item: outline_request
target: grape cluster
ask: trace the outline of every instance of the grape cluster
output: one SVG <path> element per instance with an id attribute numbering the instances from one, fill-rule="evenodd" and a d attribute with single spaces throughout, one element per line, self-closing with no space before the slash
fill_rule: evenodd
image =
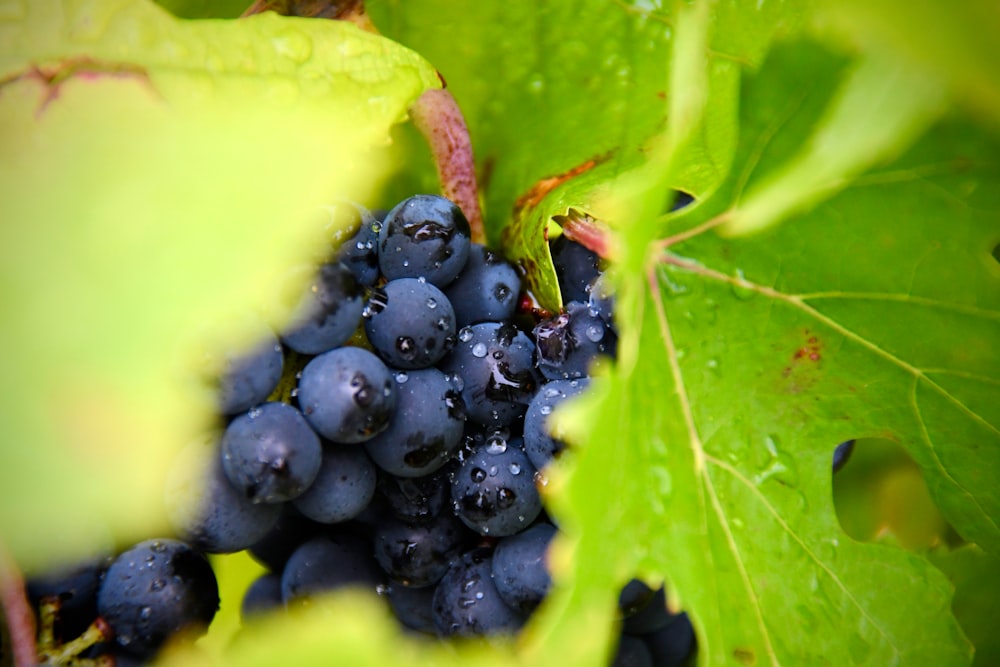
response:
<path id="1" fill-rule="evenodd" d="M 562 235 L 550 245 L 566 306 L 552 315 L 522 308 L 521 273 L 497 252 L 470 241 L 469 225 L 459 208 L 443 197 L 416 194 L 382 215 L 352 206 L 353 225 L 298 298 L 293 322 L 282 332 L 267 334 L 253 351 L 228 358 L 215 382 L 224 430 L 186 448 L 171 472 L 167 498 L 175 536 L 142 542 L 88 573 L 85 596 L 115 637 L 101 649 L 126 661 L 149 660 L 175 632 L 208 626 L 219 603 L 217 584 L 204 554 L 247 551 L 269 570 L 247 589 L 241 608 L 244 618 L 307 603 L 312 596 L 347 586 L 360 586 L 381 594 L 406 629 L 439 637 L 516 633 L 552 586 L 545 553 L 558 528 L 545 513 L 538 491 L 544 469 L 567 445 L 552 433 L 548 417 L 565 401 L 587 389 L 592 369 L 616 355 L 617 335 L 602 259 Z M 663 589 L 653 590 L 635 579 L 622 590 L 619 603 L 623 624 L 616 665 L 682 665 L 693 649 L 694 635 L 686 615 L 668 613 Z"/>

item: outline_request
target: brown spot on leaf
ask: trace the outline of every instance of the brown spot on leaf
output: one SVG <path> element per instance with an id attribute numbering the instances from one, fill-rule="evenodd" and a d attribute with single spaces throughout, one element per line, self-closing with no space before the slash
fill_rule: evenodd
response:
<path id="1" fill-rule="evenodd" d="M 139 78 L 145 85 L 150 83 L 145 70 L 135 64 L 101 61 L 85 57 L 75 57 L 47 65 L 32 65 L 24 70 L 12 74 L 0 80 L 0 87 L 20 81 L 38 81 L 43 84 L 45 91 L 36 114 L 41 114 L 47 106 L 58 98 L 63 84 L 72 79 L 95 80 L 105 77 L 125 78 L 130 77 Z"/>
<path id="2" fill-rule="evenodd" d="M 739 663 L 747 665 L 752 665 L 756 664 L 756 657 L 755 653 L 752 649 L 739 647 L 733 650 L 733 656 Z"/>

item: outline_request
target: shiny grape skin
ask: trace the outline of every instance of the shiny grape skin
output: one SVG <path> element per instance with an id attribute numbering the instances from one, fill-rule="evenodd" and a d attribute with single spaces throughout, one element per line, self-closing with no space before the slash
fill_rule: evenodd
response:
<path id="1" fill-rule="evenodd" d="M 487 550 L 475 549 L 455 561 L 436 587 L 432 602 L 434 623 L 439 635 L 467 637 L 513 633 L 520 629 L 525 620 L 524 616 L 507 606 L 500 597 L 491 575 L 491 558 Z"/>
<path id="2" fill-rule="evenodd" d="M 218 587 L 213 570 L 205 557 L 183 542 L 170 539 L 155 539 L 141 542 L 118 556 L 109 567 L 98 593 L 98 610 L 101 616 L 114 630 L 116 642 L 127 651 L 144 657 L 152 655 L 168 639 L 179 631 L 196 628 L 204 629 L 211 622 L 219 605 Z"/>
<path id="3" fill-rule="evenodd" d="M 521 437 L 514 437 L 507 442 L 484 446 L 467 455 L 456 472 L 452 485 L 452 497 L 457 515 L 470 528 L 484 535 L 502 537 L 515 534 L 531 524 L 541 513 L 542 506 L 534 481 L 536 470 L 523 451 Z"/>
<path id="4" fill-rule="evenodd" d="M 369 439 L 386 429 L 396 406 L 396 387 L 391 372 L 377 356 L 366 350 L 354 347 L 341 347 L 315 357 L 304 367 L 299 380 L 297 397 L 303 413 L 310 425 L 323 437 L 338 443 L 359 443 Z"/>
<path id="5" fill-rule="evenodd" d="M 231 484 L 253 503 L 278 503 L 291 500 L 301 495 L 311 486 L 320 470 L 322 448 L 318 437 L 298 410 L 286 403 L 270 402 L 251 409 L 248 413 L 235 418 L 227 427 L 222 439 L 222 458 L 224 470 Z"/>
<path id="6" fill-rule="evenodd" d="M 455 317 L 451 302 L 440 289 L 426 281 L 410 278 L 401 278 L 389 282 L 374 291 L 364 311 L 364 329 L 370 342 L 380 357 L 390 366 L 397 369 L 419 369 L 431 367 L 439 361 L 454 347 L 456 330 Z"/>
<path id="7" fill-rule="evenodd" d="M 306 492 L 292 501 L 295 508 L 311 520 L 327 524 L 343 522 L 356 517 L 368 506 L 375 493 L 376 483 L 376 468 L 363 449 L 352 445 L 340 445 L 328 442 L 323 448 L 322 461 L 317 477 Z"/>
<path id="8" fill-rule="evenodd" d="M 534 344 L 526 334 L 510 324 L 498 322 L 484 322 L 460 329 L 455 348 L 437 366 L 446 373 L 459 377 L 461 392 L 469 421 L 481 425 L 495 428 L 509 425 L 522 416 L 541 379 L 534 367 Z"/>
<path id="9" fill-rule="evenodd" d="M 366 442 L 364 446 L 374 462 L 384 471 L 400 477 L 420 477 L 430 474 L 444 466 L 456 452 L 461 442 L 466 419 L 464 400 L 444 373 L 434 368 L 412 371 L 400 371 L 395 374 L 397 402 L 395 411 L 386 430 Z"/>
<path id="10" fill-rule="evenodd" d="M 471 231 L 467 220 L 461 210 L 452 202 L 442 196 L 421 194 L 402 201 L 389 211 L 380 228 L 378 242 L 379 264 L 382 274 L 389 280 L 400 278 L 423 278 L 440 288 L 452 282 L 464 267 L 469 253 Z"/>

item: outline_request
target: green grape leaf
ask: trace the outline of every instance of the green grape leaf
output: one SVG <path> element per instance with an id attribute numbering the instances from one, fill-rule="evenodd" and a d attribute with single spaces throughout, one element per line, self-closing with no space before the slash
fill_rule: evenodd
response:
<path id="1" fill-rule="evenodd" d="M 289 267 L 329 251 L 334 225 L 325 207 L 341 196 L 361 200 L 375 187 L 381 166 L 372 155 L 420 92 L 439 85 L 435 70 L 414 52 L 348 24 L 263 15 L 240 21 L 181 21 L 150 2 L 139 2 L 50 1 L 9 3 L 0 28 L 0 140 L 5 157 L 1 165 L 0 298 L 13 316 L 1 332 L 0 342 L 13 353 L 3 376 L 3 420 L 7 441 L 0 465 L 0 534 L 19 560 L 70 556 L 92 543 L 167 531 L 162 518 L 163 477 L 173 453 L 213 418 L 210 386 L 193 380 L 206 373 L 198 337 L 217 326 L 217 341 L 235 347 L 247 333 L 234 331 L 234 315 L 278 304 Z"/>
<path id="2" fill-rule="evenodd" d="M 661 243 L 662 256 L 648 275 L 622 276 L 618 315 L 624 329 L 638 328 L 636 360 L 621 364 L 596 392 L 559 414 L 559 424 L 580 442 L 570 459 L 554 472 L 561 492 L 551 497 L 556 518 L 578 534 L 577 556 L 565 561 L 574 573 L 575 597 L 637 567 L 652 578 L 666 577 L 669 599 L 692 614 L 699 632 L 700 664 L 967 664 L 972 651 L 950 611 L 950 583 L 924 559 L 901 549 L 856 543 L 842 532 L 832 505 L 830 465 L 834 446 L 852 437 L 879 437 L 899 442 L 919 465 L 937 503 L 959 534 L 993 552 L 1000 544 L 995 518 L 1000 500 L 993 480 L 1000 467 L 1000 389 L 995 344 L 1000 338 L 1000 268 L 991 253 L 997 242 L 1000 181 L 997 146 L 966 124 L 944 124 L 893 164 L 852 181 L 840 194 L 761 236 L 731 240 L 709 231 L 740 195 L 796 154 L 852 70 L 848 61 L 802 42 L 775 49 L 759 74 L 745 82 L 741 103 L 741 139 L 731 178 L 712 198 L 676 219 L 677 234 Z M 574 608 L 550 619 L 553 627 L 598 611 Z M 644 231 L 624 237 L 645 244 Z"/>
<path id="3" fill-rule="evenodd" d="M 421 52 L 440 70 L 466 115 L 481 171 L 488 235 L 494 244 L 501 240 L 511 258 L 525 263 L 531 290 L 544 307 L 556 310 L 562 303 L 545 241 L 545 230 L 553 215 L 566 215 L 570 206 L 585 212 L 606 194 L 606 186 L 617 175 L 641 165 L 664 127 L 670 92 L 666 75 L 676 16 L 660 3 L 618 2 L 501 3 L 434 1 L 399 3 L 382 0 L 369 3 L 370 16 L 384 33 Z M 712 4 L 718 31 L 709 39 L 708 111 L 695 133 L 683 167 L 670 185 L 701 196 L 713 190 L 723 179 L 735 147 L 738 79 L 741 66 L 757 64 L 774 32 L 796 29 L 802 19 L 798 3 L 761 2 L 755 4 L 730 1 Z M 496 53 L 504 53 L 502 67 L 496 67 Z"/>
<path id="4" fill-rule="evenodd" d="M 158 4 L 180 18 L 196 19 L 203 18 L 237 18 L 252 4 L 247 0 L 155 0 Z"/>
<path id="5" fill-rule="evenodd" d="M 1000 51 L 996 47 L 996 36 L 1000 28 L 1000 13 L 992 0 L 968 0 L 956 8 L 930 0 L 912 2 L 899 0 L 833 0 L 821 4 L 826 21 L 840 32 L 844 40 L 856 44 L 860 43 L 867 50 L 887 52 L 921 70 L 927 78 L 945 82 L 958 100 L 979 114 L 981 120 L 997 129 L 1000 116 Z"/>
<path id="6" fill-rule="evenodd" d="M 973 543 L 952 550 L 940 549 L 931 552 L 929 556 L 932 562 L 949 577 L 956 589 L 953 604 L 954 611 L 965 632 L 976 647 L 973 667 L 986 667 L 1000 663 L 1000 638 L 997 634 L 992 620 L 996 609 L 996 602 L 1000 597 L 1000 559 L 984 552 Z"/>

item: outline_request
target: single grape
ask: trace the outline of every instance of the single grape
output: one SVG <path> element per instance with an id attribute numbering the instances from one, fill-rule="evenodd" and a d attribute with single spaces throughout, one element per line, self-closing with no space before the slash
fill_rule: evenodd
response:
<path id="1" fill-rule="evenodd" d="M 283 341 L 292 349 L 303 354 L 320 354 L 345 343 L 359 326 L 364 305 L 363 292 L 350 270 L 339 261 L 322 265 L 314 279 L 308 284 L 296 310 L 292 323 L 282 337 Z"/>
<path id="2" fill-rule="evenodd" d="M 564 303 L 571 301 L 587 302 L 588 298 L 587 288 L 602 270 L 602 261 L 598 255 L 577 242 L 569 240 L 564 234 L 550 242 L 550 250 L 553 263 L 557 276 Z"/>
<path id="3" fill-rule="evenodd" d="M 387 427 L 396 405 L 396 384 L 390 371 L 376 355 L 364 349 L 353 347 L 345 347 L 332 350 L 313 358 L 302 371 L 298 387 L 298 402 L 306 419 L 315 430 L 327 439 L 340 443 L 358 443 L 370 439 Z"/>
<path id="4" fill-rule="evenodd" d="M 210 553 L 231 553 L 246 549 L 261 539 L 275 526 L 281 513 L 281 506 L 277 504 L 252 503 L 230 483 L 224 471 L 219 448 L 213 443 L 195 442 L 183 450 L 177 458 L 168 475 L 166 496 L 168 515 L 172 525 L 179 535 L 198 549 Z"/>
<path id="5" fill-rule="evenodd" d="M 442 468 L 456 452 L 461 442 L 465 423 L 465 410 L 462 396 L 442 372 L 434 368 L 413 371 L 400 371 L 395 374 L 397 402 L 396 409 L 387 429 L 366 442 L 364 446 L 374 462 L 387 473 L 402 477 L 421 477 Z"/>
<path id="6" fill-rule="evenodd" d="M 337 531 L 309 540 L 298 547 L 288 560 L 282 573 L 282 598 L 287 606 L 317 594 L 348 586 L 358 586 L 372 590 L 382 582 L 373 556 L 371 543 L 357 535 L 344 531 Z"/>
<path id="7" fill-rule="evenodd" d="M 611 667 L 659 667 L 653 660 L 652 655 L 645 642 L 640 639 L 624 634 L 620 636 L 619 642 Z"/>
<path id="8" fill-rule="evenodd" d="M 294 500 L 293 505 L 304 515 L 314 521 L 328 524 L 342 522 L 356 517 L 367 507 L 375 493 L 376 481 L 376 468 L 362 448 L 328 443 L 323 449 L 319 473 L 312 485 L 305 493 Z"/>
<path id="9" fill-rule="evenodd" d="M 524 441 L 525 453 L 537 469 L 543 468 L 564 449 L 565 445 L 562 441 L 551 434 L 550 416 L 562 402 L 583 392 L 589 385 L 589 378 L 568 380 L 553 380 L 543 385 L 535 395 L 528 407 L 524 423 Z"/>
<path id="10" fill-rule="evenodd" d="M 445 372 L 458 377 L 469 421 L 488 427 L 500 427 L 509 425 L 522 416 L 539 383 L 539 377 L 534 368 L 534 345 L 527 335 L 512 325 L 498 322 L 484 322 L 459 330 L 456 348 L 440 362 L 438 367 Z"/>
<path id="11" fill-rule="evenodd" d="M 262 338 L 251 350 L 236 356 L 227 356 L 223 372 L 219 380 L 218 395 L 219 408 L 222 413 L 228 415 L 244 412 L 256 405 L 264 402 L 277 385 L 281 377 L 283 366 L 283 351 L 278 339 L 271 330 L 262 326 Z"/>
<path id="12" fill-rule="evenodd" d="M 533 331 L 536 340 L 538 369 L 547 379 L 579 379 L 591 374 L 591 366 L 600 363 L 602 356 L 614 357 L 617 349 L 617 335 L 598 315 L 592 314 L 588 306 L 580 302 L 572 301 L 566 304 L 564 312 L 539 323 Z"/>
<path id="13" fill-rule="evenodd" d="M 548 523 L 537 523 L 522 532 L 503 538 L 497 543 L 492 560 L 492 575 L 499 594 L 506 604 L 526 614 L 532 612 L 546 595 L 551 586 L 551 578 L 546 562 L 546 552 L 556 533 L 555 527 Z"/>
<path id="14" fill-rule="evenodd" d="M 433 616 L 435 627 L 440 635 L 465 637 L 512 633 L 520 629 L 525 620 L 522 615 L 505 604 L 498 593 L 491 574 L 491 558 L 487 550 L 477 549 L 465 554 L 454 562 L 437 586 L 433 598 Z"/>
<path id="15" fill-rule="evenodd" d="M 649 648 L 655 667 L 679 667 L 688 664 L 688 659 L 695 647 L 696 641 L 694 630 L 687 613 L 682 613 L 677 616 L 667 625 L 651 633 L 641 636 Z"/>
<path id="16" fill-rule="evenodd" d="M 656 592 L 639 579 L 636 578 L 629 581 L 623 588 L 619 596 L 618 605 L 623 617 L 627 618 L 633 615 L 650 603 Z"/>
<path id="17" fill-rule="evenodd" d="M 322 454 L 322 448 L 318 437 L 298 410 L 284 403 L 270 402 L 254 408 L 230 422 L 222 438 L 222 456 L 223 466 L 230 483 L 250 501 L 256 503 L 279 503 L 294 499 L 306 491 L 319 473 Z"/>
<path id="18" fill-rule="evenodd" d="M 391 606 L 399 622 L 405 627 L 420 633 L 433 635 L 437 633 L 433 618 L 433 599 L 436 588 L 432 586 L 420 588 L 411 588 L 406 586 L 394 585 L 389 588 L 388 597 Z"/>
<path id="19" fill-rule="evenodd" d="M 672 621 L 673 615 L 667 610 L 664 586 L 655 590 L 653 595 L 649 602 L 625 619 L 622 629 L 629 634 L 638 635 L 654 632 L 665 626 Z"/>
<path id="20" fill-rule="evenodd" d="M 416 588 L 434 585 L 440 580 L 448 569 L 450 562 L 462 551 L 470 546 L 474 535 L 452 514 L 443 514 L 435 519 L 420 523 L 407 523 L 394 518 L 386 519 L 376 528 L 374 538 L 376 560 L 389 577 L 403 585 Z"/>
<path id="21" fill-rule="evenodd" d="M 470 226 L 462 211 L 452 202 L 443 197 L 423 194 L 413 196 L 397 204 L 387 215 L 379 231 L 378 249 L 380 270 L 388 280 L 423 277 L 429 282 L 441 288 L 454 280 L 466 263 L 470 242 Z"/>
<path id="22" fill-rule="evenodd" d="M 412 278 L 400 278 L 389 282 L 374 291 L 364 312 L 364 326 L 368 339 L 379 355 L 389 366 L 400 369 L 418 369 L 432 366 L 454 347 L 456 329 L 455 318 L 451 303 L 441 290 L 428 282 Z"/>
<path id="23" fill-rule="evenodd" d="M 155 539 L 141 542 L 117 557 L 110 566 L 98 592 L 98 609 L 101 616 L 114 630 L 116 642 L 131 653 L 150 657 L 169 637 L 182 630 L 204 629 L 212 621 L 219 605 L 218 587 L 214 573 L 206 558 L 183 542 L 167 539 Z"/>
<path id="24" fill-rule="evenodd" d="M 516 437 L 505 440 L 500 437 L 492 437 L 486 446 L 476 450 L 464 458 L 452 483 L 452 496 L 458 516 L 470 528 L 484 535 L 499 537 L 515 534 L 531 524 L 541 513 L 541 501 L 534 483 L 536 470 L 522 449 L 522 438 Z"/>
<path id="25" fill-rule="evenodd" d="M 856 440 L 851 439 L 840 444 L 835 448 L 833 456 L 832 471 L 835 473 L 839 471 L 848 462 L 854 449 Z"/>
<path id="26" fill-rule="evenodd" d="M 334 245 L 339 249 L 338 258 L 351 272 L 359 284 L 366 287 L 371 287 L 377 282 L 379 274 L 377 246 L 378 232 L 381 222 L 374 213 L 357 204 L 344 204 L 337 207 L 337 213 L 346 216 L 346 222 L 342 223 L 343 230 L 334 237 Z"/>
<path id="27" fill-rule="evenodd" d="M 520 277 L 515 268 L 498 253 L 480 244 L 473 243 L 465 267 L 459 275 L 444 291 L 454 308 L 457 327 L 461 327 L 485 321 L 505 321 L 511 319 L 516 312 L 521 285 Z"/>
<path id="28" fill-rule="evenodd" d="M 452 461 L 432 474 L 413 478 L 394 476 L 383 471 L 379 473 L 377 487 L 378 494 L 386 501 L 387 510 L 398 519 L 412 523 L 430 520 L 439 515 L 446 510 L 450 511 L 450 483 L 449 478 L 457 464 Z"/>
<path id="29" fill-rule="evenodd" d="M 283 608 L 283 602 L 281 592 L 281 575 L 269 572 L 261 575 L 250 584 L 243 596 L 240 609 L 241 618 L 245 621 L 251 618 L 265 614 L 277 609 Z"/>

